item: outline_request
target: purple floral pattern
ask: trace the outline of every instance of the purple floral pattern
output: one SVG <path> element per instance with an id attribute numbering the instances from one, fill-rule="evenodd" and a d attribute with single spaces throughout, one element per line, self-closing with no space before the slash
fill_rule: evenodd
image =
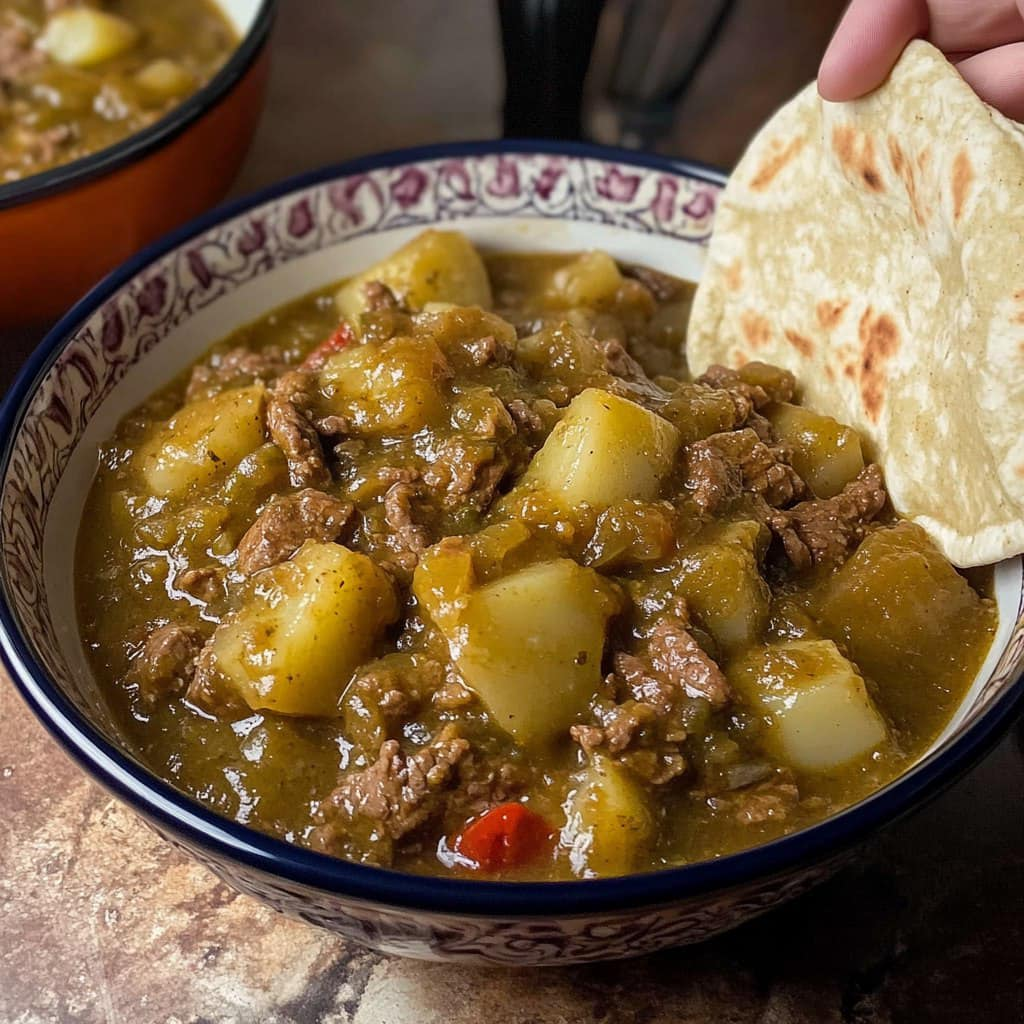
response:
<path id="1" fill-rule="evenodd" d="M 126 374 L 177 327 L 234 290 L 288 262 L 369 233 L 477 218 L 530 217 L 604 224 L 701 245 L 710 234 L 719 187 L 696 176 L 594 159 L 524 153 L 412 162 L 343 177 L 291 193 L 238 216 L 183 243 L 126 284 L 75 329 L 32 393 L 14 441 L 0 499 L 3 582 L 28 643 L 69 697 L 102 728 L 88 681 L 77 676 L 62 650 L 48 604 L 44 572 L 47 515 L 62 476 L 90 421 Z M 292 884 L 226 859 L 212 859 L 205 850 L 175 836 L 167 836 L 236 887 L 284 911 L 388 952 L 499 963 L 562 963 L 628 956 L 703 939 L 793 896 L 828 876 L 838 865 L 835 860 L 740 889 L 660 907 L 582 918 L 510 919 L 441 915 L 366 904 L 339 894 Z M 1024 658 L 1024 628 L 1019 615 L 1009 646 L 969 716 L 976 717 L 1017 673 Z"/>

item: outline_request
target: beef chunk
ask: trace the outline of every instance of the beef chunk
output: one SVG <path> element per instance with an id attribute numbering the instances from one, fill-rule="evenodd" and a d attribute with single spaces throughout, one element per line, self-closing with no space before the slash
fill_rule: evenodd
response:
<path id="1" fill-rule="evenodd" d="M 762 824 L 769 821 L 779 822 L 784 821 L 800 802 L 800 794 L 791 773 L 781 769 L 770 778 L 741 790 L 710 797 L 707 801 L 715 811 L 729 811 L 739 824 Z"/>
<path id="2" fill-rule="evenodd" d="M 329 852 L 360 860 L 376 860 L 387 864 L 391 858 L 391 844 L 413 832 L 442 810 L 446 793 L 458 779 L 457 766 L 470 750 L 469 742 L 459 737 L 454 725 L 446 725 L 428 745 L 405 755 L 398 741 L 389 739 L 381 747 L 377 758 L 369 767 L 344 774 L 338 786 L 322 804 L 317 814 L 319 826 L 311 837 L 315 845 Z"/>
<path id="3" fill-rule="evenodd" d="M 451 510 L 470 507 L 484 512 L 493 501 L 498 487 L 509 467 L 508 461 L 494 444 L 487 440 L 471 440 L 454 435 L 442 444 L 435 459 L 423 474 L 424 483 L 438 495 L 443 506 Z"/>
<path id="4" fill-rule="evenodd" d="M 46 55 L 43 50 L 34 46 L 34 35 L 25 24 L 16 22 L 0 24 L 0 91 L 8 84 L 14 82 L 27 73 L 41 66 L 46 60 Z"/>
<path id="5" fill-rule="evenodd" d="M 354 510 L 352 504 L 308 487 L 297 493 L 275 499 L 261 512 L 242 538 L 237 549 L 237 567 L 242 574 L 248 575 L 286 560 L 307 540 L 326 542 L 336 541 L 352 516 Z"/>
<path id="6" fill-rule="evenodd" d="M 682 296 L 685 287 L 682 281 L 647 267 L 633 264 L 619 264 L 620 271 L 624 276 L 642 283 L 658 302 L 669 302 Z"/>
<path id="7" fill-rule="evenodd" d="M 405 561 L 411 561 L 414 568 L 418 556 L 430 545 L 430 534 L 426 527 L 416 522 L 413 512 L 413 502 L 422 492 L 422 484 L 399 480 L 389 487 L 383 498 L 386 524 L 391 531 L 392 547 L 405 556 Z"/>
<path id="8" fill-rule="evenodd" d="M 147 703 L 155 703 L 159 698 L 180 692 L 188 686 L 195 672 L 196 659 L 204 643 L 202 635 L 193 628 L 172 623 L 156 629 L 149 635 L 142 649 L 133 661 L 128 676 L 129 681 L 137 685 L 140 698 Z"/>
<path id="9" fill-rule="evenodd" d="M 511 350 L 506 344 L 500 341 L 491 333 L 464 343 L 464 347 L 473 366 L 479 368 L 494 365 L 504 365 L 508 363 L 511 357 Z"/>
<path id="10" fill-rule="evenodd" d="M 737 399 L 750 403 L 756 411 L 773 402 L 789 402 L 795 393 L 795 379 L 791 373 L 756 361 L 746 364 L 742 372 L 714 364 L 696 379 L 696 383 L 727 391 Z"/>
<path id="11" fill-rule="evenodd" d="M 636 699 L 651 703 L 664 714 L 670 714 L 682 693 L 691 698 L 703 698 L 719 708 L 729 702 L 731 695 L 725 676 L 714 661 L 699 645 L 689 631 L 689 621 L 678 606 L 657 619 L 637 656 L 621 653 L 616 657 L 616 670 Z"/>
<path id="12" fill-rule="evenodd" d="M 176 588 L 206 603 L 210 602 L 223 595 L 222 569 L 212 567 L 204 567 L 185 570 L 177 575 L 174 582 Z"/>
<path id="13" fill-rule="evenodd" d="M 544 433 L 546 424 L 538 409 L 539 403 L 547 400 L 540 400 L 530 403 L 522 399 L 514 399 L 506 403 L 506 407 L 512 418 L 518 432 L 527 434 L 540 435 Z M 553 413 L 555 409 L 552 403 L 547 402 Z"/>
<path id="14" fill-rule="evenodd" d="M 272 439 L 286 456 L 292 485 L 298 487 L 321 487 L 331 479 L 325 462 L 321 441 L 309 414 L 313 382 L 312 375 L 299 371 L 292 371 L 281 377 L 270 392 L 267 403 L 267 426 Z"/>
<path id="15" fill-rule="evenodd" d="M 634 771 L 654 784 L 663 784 L 685 772 L 687 763 L 681 747 L 688 734 L 684 718 L 688 699 L 701 697 L 720 707 L 732 698 L 724 674 L 691 636 L 685 604 L 680 600 L 656 621 L 635 653 L 620 652 L 615 659 L 615 673 L 607 681 L 616 701 L 598 700 L 593 709 L 595 723 L 573 726 L 571 735 L 589 755 L 598 749 L 627 763 Z"/>
<path id="16" fill-rule="evenodd" d="M 699 508 L 705 512 L 713 512 L 743 492 L 759 495 L 769 506 L 780 507 L 805 496 L 807 487 L 788 461 L 788 453 L 782 446 L 765 444 L 751 427 L 741 430 L 719 433 L 686 446 L 684 450 L 685 482 Z"/>
<path id="17" fill-rule="evenodd" d="M 391 289 L 381 281 L 373 280 L 363 285 L 363 291 L 369 311 L 376 313 L 391 311 L 401 311 L 403 307 Z"/>
<path id="18" fill-rule="evenodd" d="M 805 501 L 787 510 L 770 510 L 765 521 L 782 543 L 785 553 L 795 568 L 805 570 L 818 565 L 835 565 L 844 561 L 852 547 L 863 539 L 869 523 L 880 513 L 887 501 L 881 469 L 875 465 L 869 465 L 837 495 L 828 499 Z"/>
<path id="19" fill-rule="evenodd" d="M 287 369 L 283 354 L 277 346 L 268 346 L 256 351 L 240 346 L 226 352 L 213 354 L 208 363 L 194 366 L 186 392 L 186 402 L 206 397 L 228 385 L 242 385 L 258 380 L 269 382 L 284 373 Z"/>
<path id="20" fill-rule="evenodd" d="M 344 708 L 346 731 L 364 750 L 378 749 L 383 742 L 396 736 L 402 724 L 410 719 L 442 685 L 444 677 L 442 665 L 436 660 L 418 655 L 411 656 L 393 655 L 374 662 L 360 670 L 345 691 Z"/>

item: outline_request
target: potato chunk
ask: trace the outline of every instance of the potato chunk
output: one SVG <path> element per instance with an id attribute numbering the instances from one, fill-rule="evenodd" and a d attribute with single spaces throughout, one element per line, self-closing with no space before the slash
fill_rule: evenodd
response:
<path id="1" fill-rule="evenodd" d="M 829 417 L 789 403 L 776 403 L 767 408 L 766 413 L 780 439 L 792 449 L 792 465 L 820 499 L 834 497 L 865 468 L 859 435 L 852 429 Z"/>
<path id="2" fill-rule="evenodd" d="M 135 76 L 135 81 L 155 99 L 166 100 L 184 95 L 195 88 L 196 82 L 195 76 L 178 62 L 167 58 L 157 58 L 140 69 Z"/>
<path id="3" fill-rule="evenodd" d="M 771 593 L 760 572 L 760 560 L 768 542 L 764 527 L 754 521 L 741 521 L 705 532 L 695 545 L 685 550 L 670 570 L 676 592 L 685 597 L 689 607 L 726 655 L 759 640 L 767 624 Z"/>
<path id="4" fill-rule="evenodd" d="M 422 310 L 428 303 L 445 302 L 457 305 L 489 307 L 492 303 L 491 288 L 485 267 L 477 251 L 465 235 L 455 231 L 432 230 L 423 232 L 390 256 L 348 281 L 336 295 L 336 306 L 341 316 L 356 324 L 360 315 L 369 309 L 363 288 L 368 282 L 378 281 L 387 286 L 413 311 Z"/>
<path id="5" fill-rule="evenodd" d="M 336 544 L 307 541 L 293 559 L 258 573 L 251 599 L 217 629 L 208 648 L 213 670 L 221 683 L 235 692 L 250 708 L 302 716 L 330 716 L 338 713 L 341 695 L 355 669 L 369 657 L 380 632 L 398 616 L 398 606 L 392 583 L 369 557 Z"/>
<path id="6" fill-rule="evenodd" d="M 566 824 L 562 831 L 561 844 L 566 847 L 573 872 L 579 877 L 602 877 L 626 874 L 640 866 L 641 859 L 653 836 L 654 820 L 647 795 L 627 767 L 597 754 L 590 760 L 579 787 L 568 804 Z"/>
<path id="7" fill-rule="evenodd" d="M 729 668 L 728 677 L 737 692 L 764 716 L 768 725 L 765 742 L 770 752 L 800 771 L 826 772 L 866 757 L 887 741 L 887 726 L 872 702 L 858 669 L 829 640 L 797 640 L 754 649 Z"/>
<path id="8" fill-rule="evenodd" d="M 439 558 L 424 561 L 417 572 L 413 590 L 448 640 L 451 656 L 467 685 L 477 692 L 494 722 L 521 744 L 539 744 L 565 733 L 599 688 L 607 622 L 621 608 L 619 591 L 597 574 L 566 558 L 535 564 L 474 590 L 471 585 L 472 567 L 467 552 L 441 545 Z"/>
<path id="9" fill-rule="evenodd" d="M 584 503 L 600 510 L 625 499 L 649 500 L 658 496 L 662 480 L 670 470 L 679 442 L 678 430 L 664 419 L 631 401 L 597 389 L 588 389 L 573 399 L 566 412 L 532 460 L 523 479 L 523 484 L 557 494 L 569 508 Z"/>
<path id="10" fill-rule="evenodd" d="M 116 15 L 88 7 L 71 7 L 53 14 L 47 22 L 40 38 L 41 45 L 57 63 L 79 67 L 89 67 L 113 58 L 133 47 L 139 37 L 138 29 L 129 21 Z"/>
<path id="11" fill-rule="evenodd" d="M 141 448 L 137 457 L 142 476 L 151 493 L 164 498 L 183 495 L 195 486 L 211 482 L 226 475 L 247 455 L 261 446 L 264 440 L 263 408 L 266 388 L 261 384 L 229 390 L 211 398 L 188 404 L 171 418 L 162 429 Z"/>
<path id="12" fill-rule="evenodd" d="M 596 250 L 583 253 L 554 272 L 545 295 L 547 303 L 554 306 L 562 305 L 569 308 L 582 306 L 589 307 L 598 307 L 609 304 L 614 300 L 623 279 L 618 266 L 609 254 Z"/>
<path id="13" fill-rule="evenodd" d="M 331 357 L 320 372 L 320 387 L 329 411 L 345 418 L 353 432 L 368 435 L 410 435 L 445 415 L 444 401 L 439 385 L 448 373 L 447 364 L 437 345 L 431 339 L 399 336 L 378 344 L 358 345 L 344 350 Z"/>

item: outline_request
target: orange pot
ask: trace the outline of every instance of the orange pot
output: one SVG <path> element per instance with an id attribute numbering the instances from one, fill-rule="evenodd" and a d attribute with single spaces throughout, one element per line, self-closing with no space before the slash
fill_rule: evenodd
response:
<path id="1" fill-rule="evenodd" d="M 275 6 L 272 0 L 263 0 L 238 48 L 210 83 L 153 126 L 95 154 L 0 188 L 0 329 L 52 320 L 102 277 L 144 245 L 224 198 L 251 143 L 262 107 L 269 66 L 268 37 Z"/>

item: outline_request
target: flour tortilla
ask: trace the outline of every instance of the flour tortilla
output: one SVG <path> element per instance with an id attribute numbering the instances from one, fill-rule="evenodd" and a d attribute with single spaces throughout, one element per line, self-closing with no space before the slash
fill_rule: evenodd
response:
<path id="1" fill-rule="evenodd" d="M 926 529 L 950 561 L 962 567 L 989 563 L 1024 551 L 1024 136 L 1024 130 L 983 103 L 935 48 L 919 40 L 910 44 L 886 83 L 861 101 L 835 104 L 822 101 L 812 84 L 778 112 L 756 136 L 721 196 L 706 269 L 696 293 L 688 337 L 688 360 L 694 375 L 716 362 L 736 367 L 753 358 L 783 366 L 796 374 L 806 405 L 855 426 L 884 470 L 894 508 Z"/>

